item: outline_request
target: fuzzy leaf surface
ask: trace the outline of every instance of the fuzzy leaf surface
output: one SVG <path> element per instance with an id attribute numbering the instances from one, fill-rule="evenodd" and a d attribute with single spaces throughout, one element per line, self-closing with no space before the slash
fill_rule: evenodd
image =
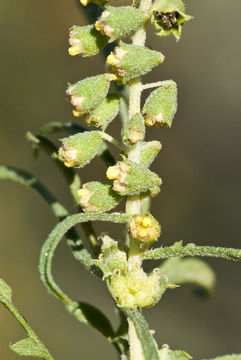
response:
<path id="1" fill-rule="evenodd" d="M 136 333 L 141 343 L 145 359 L 146 360 L 159 360 L 159 356 L 158 352 L 157 347 L 151 334 L 148 325 L 146 321 L 140 312 L 136 309 L 131 310 L 127 308 L 123 308 L 122 310 L 126 316 L 130 318 L 130 319 L 133 323 L 135 327 Z"/>
<path id="2" fill-rule="evenodd" d="M 53 359 L 52 357 L 42 343 L 33 338 L 28 338 L 21 340 L 14 344 L 10 346 L 10 349 L 22 356 L 28 356 L 39 357 L 43 358 L 47 360 Z"/>

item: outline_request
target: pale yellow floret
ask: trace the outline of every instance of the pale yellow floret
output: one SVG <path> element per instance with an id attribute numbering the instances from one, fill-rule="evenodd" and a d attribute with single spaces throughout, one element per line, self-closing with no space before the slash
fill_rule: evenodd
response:
<path id="1" fill-rule="evenodd" d="M 117 56 L 112 53 L 107 57 L 107 58 L 106 60 L 108 64 L 116 66 L 119 64 L 120 60 Z"/>
<path id="2" fill-rule="evenodd" d="M 137 216 L 136 219 L 137 222 L 142 223 L 143 217 L 141 216 Z"/>
<path id="3" fill-rule="evenodd" d="M 140 238 L 143 238 L 147 236 L 147 230 L 139 230 L 139 234 Z"/>
<path id="4" fill-rule="evenodd" d="M 83 189 L 79 189 L 77 192 L 78 196 L 81 198 L 86 197 L 84 196 L 89 196 L 89 192 L 90 193 L 88 189 L 84 188 Z"/>
<path id="5" fill-rule="evenodd" d="M 83 113 L 81 111 L 74 109 L 72 112 L 75 118 L 76 117 L 81 117 Z"/>
<path id="6" fill-rule="evenodd" d="M 145 119 L 145 123 L 147 126 L 151 126 L 156 125 L 156 126 L 165 125 L 166 123 L 164 118 L 163 117 L 162 113 L 160 113 L 156 115 L 147 115 L 147 117 Z"/>
<path id="7" fill-rule="evenodd" d="M 144 227 L 148 227 L 152 225 L 153 221 L 148 217 L 146 217 L 142 219 L 142 224 Z"/>
<path id="8" fill-rule="evenodd" d="M 138 142 L 143 139 L 143 136 L 140 131 L 132 131 L 130 137 L 129 135 L 129 139 L 132 144 L 136 144 Z"/>
<path id="9" fill-rule="evenodd" d="M 76 162 L 75 164 L 75 161 L 65 161 L 64 164 L 66 167 L 70 167 L 75 166 Z"/>
<path id="10" fill-rule="evenodd" d="M 87 6 L 90 2 L 90 0 L 80 0 L 80 2 L 83 6 Z"/>
<path id="11" fill-rule="evenodd" d="M 118 167 L 114 166 L 111 166 L 107 169 L 106 174 L 107 178 L 112 180 L 117 179 L 120 173 L 120 171 Z"/>
<path id="12" fill-rule="evenodd" d="M 153 126 L 154 124 L 153 120 L 151 118 L 147 117 L 145 120 L 145 124 L 148 126 Z"/>
<path id="13" fill-rule="evenodd" d="M 81 53 L 81 50 L 79 46 L 73 46 L 69 48 L 68 51 L 69 55 L 73 56 L 77 55 Z"/>
<path id="14" fill-rule="evenodd" d="M 102 27 L 100 21 L 96 21 L 95 24 L 95 26 L 96 30 L 101 31 L 102 29 Z"/>
<path id="15" fill-rule="evenodd" d="M 117 76 L 114 74 L 109 74 L 109 80 L 112 81 L 117 80 Z"/>

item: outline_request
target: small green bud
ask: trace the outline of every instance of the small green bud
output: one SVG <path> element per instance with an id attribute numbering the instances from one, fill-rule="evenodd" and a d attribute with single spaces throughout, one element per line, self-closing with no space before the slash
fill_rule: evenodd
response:
<path id="1" fill-rule="evenodd" d="M 146 47 L 137 45 L 126 44 L 120 40 L 119 46 L 115 48 L 113 52 L 107 57 L 107 62 L 110 66 L 110 70 L 116 75 L 117 79 L 117 83 L 122 84 L 126 84 L 130 80 L 134 78 L 138 77 L 147 73 L 154 67 L 164 61 L 164 55 L 161 53 L 150 49 Z"/>
<path id="2" fill-rule="evenodd" d="M 145 215 L 143 214 L 138 214 L 140 215 L 133 216 L 130 222 L 129 229 L 129 233 L 132 238 L 145 243 L 151 243 L 157 240 L 160 235 L 161 231 L 161 228 L 157 220 L 150 214 Z"/>
<path id="3" fill-rule="evenodd" d="M 103 212 L 108 211 L 112 209 L 118 205 L 122 198 L 119 194 L 112 190 L 112 184 L 98 182 L 92 181 L 94 182 L 89 182 L 83 185 L 82 188 L 77 191 L 78 195 L 80 199 L 80 204 L 84 212 Z"/>
<path id="4" fill-rule="evenodd" d="M 131 161 L 123 157 L 123 161 L 118 161 L 115 165 L 108 168 L 106 174 L 107 178 L 114 180 L 113 190 L 118 192 L 121 196 L 128 195 L 133 195 L 142 193 L 155 188 L 161 184 L 161 180 L 158 175 L 148 169 L 142 165 Z"/>
<path id="5" fill-rule="evenodd" d="M 129 35 L 143 25 L 147 18 L 144 13 L 144 12 L 131 6 L 122 6 L 118 7 L 106 6 L 104 11 L 99 19 L 95 24 L 95 28 L 103 34 L 109 37 L 109 41 L 112 42 L 121 37 L 124 37 Z"/>
<path id="6" fill-rule="evenodd" d="M 95 29 L 94 25 L 89 25 L 85 26 L 74 26 L 71 28 L 69 42 L 71 46 L 68 51 L 71 56 L 74 56 L 78 54 L 82 54 L 85 57 L 91 56 L 97 54 L 100 50 L 104 48 L 108 42 L 107 37 L 103 35 Z"/>
<path id="7" fill-rule="evenodd" d="M 121 275 L 117 273 L 113 274 L 110 280 L 110 290 L 117 303 L 122 307 L 132 308 L 136 306 L 139 307 L 149 307 L 155 304 L 160 298 L 163 292 L 163 291 L 160 285 L 160 272 L 156 268 L 149 276 L 144 272 L 142 268 L 130 270 L 126 275 Z"/>
<path id="8" fill-rule="evenodd" d="M 122 139 L 123 143 L 128 144 L 135 144 L 143 139 L 145 135 L 145 126 L 144 119 L 141 113 L 136 113 L 132 118 L 127 120 L 124 124 L 122 130 Z"/>
<path id="9" fill-rule="evenodd" d="M 146 100 L 142 112 L 146 115 L 145 122 L 147 126 L 157 125 L 156 126 L 162 125 L 166 125 L 171 127 L 173 119 L 177 109 L 177 87 L 175 82 L 171 80 L 167 80 L 169 81 L 164 81 L 162 86 L 152 92 Z"/>
<path id="10" fill-rule="evenodd" d="M 117 115 L 119 111 L 120 107 L 120 96 L 117 94 L 112 94 L 105 98 L 101 104 L 96 108 L 89 113 L 85 119 L 86 124 L 91 125 L 93 125 L 97 127 L 101 127 L 103 131 L 104 131 L 111 122 Z"/>
<path id="11" fill-rule="evenodd" d="M 74 115 L 78 115 L 75 113 L 77 112 L 79 116 L 83 115 L 97 107 L 104 99 L 109 91 L 110 81 L 114 79 L 113 75 L 109 74 L 101 74 L 103 75 L 92 76 L 80 81 L 73 85 L 69 86 L 66 92 L 70 97 L 70 101 L 75 108 L 75 112 Z"/>
<path id="12" fill-rule="evenodd" d="M 61 139 L 62 145 L 59 150 L 60 157 L 64 159 L 64 163 L 66 167 L 71 167 L 75 166 L 81 168 L 90 162 L 97 154 L 102 144 L 103 140 L 99 131 L 91 131 L 89 132 L 87 131 L 83 133 L 78 133 L 67 138 Z"/>
<path id="13" fill-rule="evenodd" d="M 163 36 L 167 36 L 173 34 L 176 39 L 179 40 L 181 35 L 182 27 L 185 21 L 189 21 L 192 17 L 186 14 L 185 13 L 185 7 L 182 0 L 156 0 L 150 10 L 151 16 L 151 21 L 154 27 L 161 31 L 156 35 Z"/>
<path id="14" fill-rule="evenodd" d="M 117 271 L 120 275 L 120 273 L 125 274 L 127 270 L 127 257 L 125 251 L 119 248 L 118 243 L 118 242 L 114 240 L 107 235 L 105 234 L 100 237 L 103 243 L 101 248 L 103 256 L 103 261 L 108 268 L 110 272 L 116 273 L 115 272 Z"/>
<path id="15" fill-rule="evenodd" d="M 140 160 L 140 164 L 141 164 L 146 167 L 149 167 L 156 157 L 161 148 L 161 143 L 158 141 L 150 141 L 148 142 L 141 142 L 135 145 L 129 149 L 129 152 L 134 152 L 135 150 L 139 152 L 140 156 L 139 155 Z"/>

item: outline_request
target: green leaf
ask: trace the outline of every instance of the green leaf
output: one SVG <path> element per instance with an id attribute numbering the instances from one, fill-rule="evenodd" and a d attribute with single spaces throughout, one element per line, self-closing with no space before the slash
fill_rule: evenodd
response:
<path id="1" fill-rule="evenodd" d="M 70 122 L 62 123 L 63 122 L 58 122 L 54 121 L 56 122 L 51 122 L 47 123 L 40 128 L 37 134 L 38 135 L 42 136 L 46 136 L 50 134 L 53 134 L 61 132 L 68 132 L 72 134 L 80 132 L 84 132 L 88 130 L 87 129 L 81 125 Z"/>
<path id="2" fill-rule="evenodd" d="M 148 325 L 144 318 L 138 310 L 136 309 L 131 310 L 127 308 L 123 308 L 122 310 L 127 317 L 133 322 L 136 332 L 137 335 L 141 343 L 145 359 L 146 360 L 159 360 L 159 357 L 157 347 L 148 327 Z"/>
<path id="3" fill-rule="evenodd" d="M 10 349 L 22 356 L 26 356 L 41 357 L 47 360 L 53 359 L 51 355 L 50 355 L 48 351 L 42 343 L 37 340 L 33 338 L 28 338 L 19 341 L 16 343 L 10 346 Z"/>
<path id="4" fill-rule="evenodd" d="M 11 289 L 1 278 L 0 280 L 0 301 L 4 303 L 5 301 L 6 303 L 6 301 L 11 303 L 12 290 Z"/>
<path id="5" fill-rule="evenodd" d="M 107 221 L 117 223 L 124 223 L 129 221 L 130 215 L 125 214 L 121 213 L 116 213 L 108 214 L 104 213 L 100 214 L 96 213 L 91 213 L 85 214 L 81 213 L 69 216 L 56 226 L 50 234 L 44 244 L 41 250 L 39 265 L 40 277 L 44 284 L 48 292 L 59 298 L 68 304 L 72 301 L 63 295 L 64 294 L 55 282 L 53 278 L 51 269 L 52 265 L 52 259 L 56 248 L 58 244 L 62 238 L 71 228 L 77 224 L 92 221 Z M 92 259 L 89 257 L 89 263 L 85 264 L 91 269 L 96 267 Z M 86 257 L 86 263 L 88 260 Z M 85 256 L 85 253 L 82 255 Z"/>
<path id="6" fill-rule="evenodd" d="M 114 336 L 114 332 L 111 324 L 107 317 L 97 308 L 87 303 L 83 302 L 72 302 L 71 304 L 66 306 L 67 310 L 75 316 L 78 320 L 87 324 L 91 326 L 100 332 L 106 337 L 111 340 Z"/>
<path id="7" fill-rule="evenodd" d="M 50 354 L 47 349 L 34 332 L 29 325 L 25 319 L 13 304 L 11 299 L 12 291 L 10 287 L 0 278 L 0 302 L 9 310 L 26 332 L 28 334 L 29 338 L 20 341 L 15 344 L 10 346 L 11 349 L 21 355 L 42 357 L 47 360 L 53 360 L 53 358 Z"/>
<path id="8" fill-rule="evenodd" d="M 209 246 L 198 246 L 192 243 L 182 246 L 182 240 L 169 247 L 164 247 L 146 251 L 142 256 L 143 259 L 163 259 L 171 257 L 175 257 L 180 256 L 178 257 L 193 256 L 203 256 L 221 258 L 234 261 L 241 260 L 241 250 L 239 249 L 219 247 Z"/>
<path id="9" fill-rule="evenodd" d="M 34 176 L 30 173 L 24 170 L 20 169 L 14 167 L 0 166 L 0 179 L 4 180 L 8 179 L 19 183 L 23 185 L 32 187 L 36 191 L 39 193 L 50 206 L 54 214 L 61 220 L 68 215 L 68 212 L 58 201 L 42 183 Z"/>
<path id="10" fill-rule="evenodd" d="M 169 282 L 176 284 L 192 283 L 204 290 L 207 294 L 212 292 L 215 282 L 215 275 L 213 271 L 210 266 L 203 261 L 198 259 L 186 258 L 188 259 L 174 258 L 170 258 L 163 263 L 160 267 L 161 273 L 167 277 Z"/>
<path id="11" fill-rule="evenodd" d="M 210 359 L 203 359 L 206 360 L 241 360 L 241 354 L 233 354 L 231 355 L 226 355 Z"/>

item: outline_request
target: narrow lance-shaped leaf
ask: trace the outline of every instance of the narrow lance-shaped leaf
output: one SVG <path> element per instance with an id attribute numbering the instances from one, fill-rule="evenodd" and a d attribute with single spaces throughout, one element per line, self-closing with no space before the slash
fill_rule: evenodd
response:
<path id="1" fill-rule="evenodd" d="M 181 257 L 190 256 L 213 257 L 236 261 L 237 260 L 241 260 L 241 250 L 239 249 L 219 247 L 209 246 L 198 246 L 192 243 L 185 245 L 187 246 L 182 246 L 182 241 L 176 243 L 170 247 L 166 247 L 149 250 L 143 253 L 142 258 L 145 259 L 163 259 L 177 256 Z"/>
<path id="2" fill-rule="evenodd" d="M 114 336 L 114 332 L 112 327 L 109 321 L 105 315 L 97 308 L 87 303 L 83 302 L 72 302 L 71 304 L 66 306 L 67 310 L 77 318 L 78 320 L 87 324 L 94 328 L 100 332 L 106 337 L 111 340 Z"/>
<path id="3" fill-rule="evenodd" d="M 171 258 L 165 261 L 160 267 L 161 274 L 166 276 L 169 282 L 176 284 L 180 284 L 191 283 L 196 285 L 200 288 L 206 293 L 211 293 L 213 289 L 215 282 L 215 275 L 213 271 L 209 265 L 203 261 L 198 259 L 189 258 L 185 259 L 178 258 L 174 257 L 176 258 Z"/>
<path id="4" fill-rule="evenodd" d="M 10 287 L 0 278 L 0 302 L 9 310 L 26 332 L 30 338 L 28 338 L 21 340 L 14 344 L 10 346 L 11 349 L 20 355 L 27 356 L 39 357 L 43 358 L 47 360 L 53 360 L 53 358 L 46 347 L 40 340 L 31 328 L 23 316 L 19 312 L 16 307 L 12 303 L 12 291 Z"/>
<path id="5" fill-rule="evenodd" d="M 131 310 L 126 308 L 122 308 L 122 310 L 127 317 L 133 322 L 136 332 L 137 335 L 141 343 L 142 348 L 145 360 L 159 360 L 159 357 L 157 347 L 155 342 L 151 334 L 147 324 L 144 318 L 138 310 L 136 309 Z"/>

